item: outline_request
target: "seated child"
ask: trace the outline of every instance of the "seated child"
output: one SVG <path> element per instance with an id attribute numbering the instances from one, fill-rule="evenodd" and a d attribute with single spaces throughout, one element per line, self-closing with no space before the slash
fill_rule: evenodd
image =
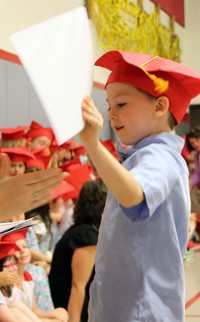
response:
<path id="1" fill-rule="evenodd" d="M 17 259 L 15 253 L 18 248 L 15 243 L 9 242 L 4 242 L 0 241 L 0 273 L 10 273 L 10 277 L 15 277 L 8 280 L 11 282 L 4 281 L 0 286 L 0 322 L 16 322 L 20 321 L 27 322 L 39 322 L 41 321 L 20 299 L 19 291 L 20 291 L 17 287 L 21 288 L 22 284 L 21 278 L 17 277 Z"/>
<path id="2" fill-rule="evenodd" d="M 67 311 L 61 308 L 54 309 L 50 311 L 45 311 L 41 310 L 37 307 L 36 300 L 34 294 L 34 282 L 31 276 L 25 269 L 26 265 L 30 262 L 30 252 L 25 241 L 25 236 L 28 230 L 26 229 L 19 231 L 2 237 L 3 240 L 15 242 L 19 249 L 15 253 L 18 259 L 18 273 L 21 277 L 23 282 L 23 288 L 26 294 L 21 297 L 21 301 L 29 307 L 39 318 L 43 319 L 47 319 L 47 321 L 56 320 L 64 322 L 68 320 L 68 316 Z M 43 301 L 51 299 L 50 291 L 47 298 L 45 292 L 46 284 L 42 284 L 41 280 L 40 290 L 41 296 L 41 301 L 43 296 Z"/>

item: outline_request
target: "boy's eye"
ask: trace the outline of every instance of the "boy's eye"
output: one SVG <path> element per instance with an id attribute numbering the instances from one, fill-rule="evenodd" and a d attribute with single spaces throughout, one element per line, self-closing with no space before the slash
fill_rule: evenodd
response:
<path id="1" fill-rule="evenodd" d="M 110 109 L 110 105 L 107 110 L 109 112 L 111 108 Z"/>
<path id="2" fill-rule="evenodd" d="M 125 103 L 119 103 L 118 105 L 117 103 L 117 108 L 121 108 L 127 104 Z"/>

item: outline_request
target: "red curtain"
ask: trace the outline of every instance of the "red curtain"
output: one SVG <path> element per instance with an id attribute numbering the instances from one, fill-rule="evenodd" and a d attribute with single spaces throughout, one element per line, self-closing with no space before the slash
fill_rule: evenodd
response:
<path id="1" fill-rule="evenodd" d="M 171 16 L 174 16 L 176 21 L 177 22 L 183 26 L 185 25 L 184 16 L 184 0 L 151 0 L 155 3 L 160 5 L 161 9 Z"/>

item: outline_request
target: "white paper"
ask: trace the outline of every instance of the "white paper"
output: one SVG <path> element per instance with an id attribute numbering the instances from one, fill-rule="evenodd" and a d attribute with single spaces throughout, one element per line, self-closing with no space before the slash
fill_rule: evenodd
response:
<path id="1" fill-rule="evenodd" d="M 4 223 L 0 223 L 0 236 L 2 236 L 13 232 L 16 231 L 33 226 L 41 222 L 37 216 L 34 217 L 26 220 L 11 222 Z"/>
<path id="2" fill-rule="evenodd" d="M 92 43 L 89 23 L 86 10 L 83 6 L 77 8 L 16 33 L 11 36 L 11 40 L 16 49 L 18 55 L 40 99 L 57 139 L 60 144 L 69 139 L 79 132 L 84 126 L 81 110 L 81 103 L 85 95 L 90 95 L 92 90 L 93 70 L 93 56 Z"/>

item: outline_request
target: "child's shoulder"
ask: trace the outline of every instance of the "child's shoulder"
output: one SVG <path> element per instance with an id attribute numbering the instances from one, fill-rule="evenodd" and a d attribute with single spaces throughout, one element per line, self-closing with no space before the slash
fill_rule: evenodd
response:
<path id="1" fill-rule="evenodd" d="M 182 139 L 176 135 L 172 133 L 159 133 L 161 134 L 154 135 L 146 138 L 140 141 L 133 149 L 131 154 L 126 163 L 129 167 L 135 166 L 148 167 L 148 169 L 154 168 L 152 169 L 163 167 L 163 170 L 169 168 L 176 170 L 187 172 L 187 167 L 183 158 L 181 155 L 182 148 L 184 143 Z"/>

